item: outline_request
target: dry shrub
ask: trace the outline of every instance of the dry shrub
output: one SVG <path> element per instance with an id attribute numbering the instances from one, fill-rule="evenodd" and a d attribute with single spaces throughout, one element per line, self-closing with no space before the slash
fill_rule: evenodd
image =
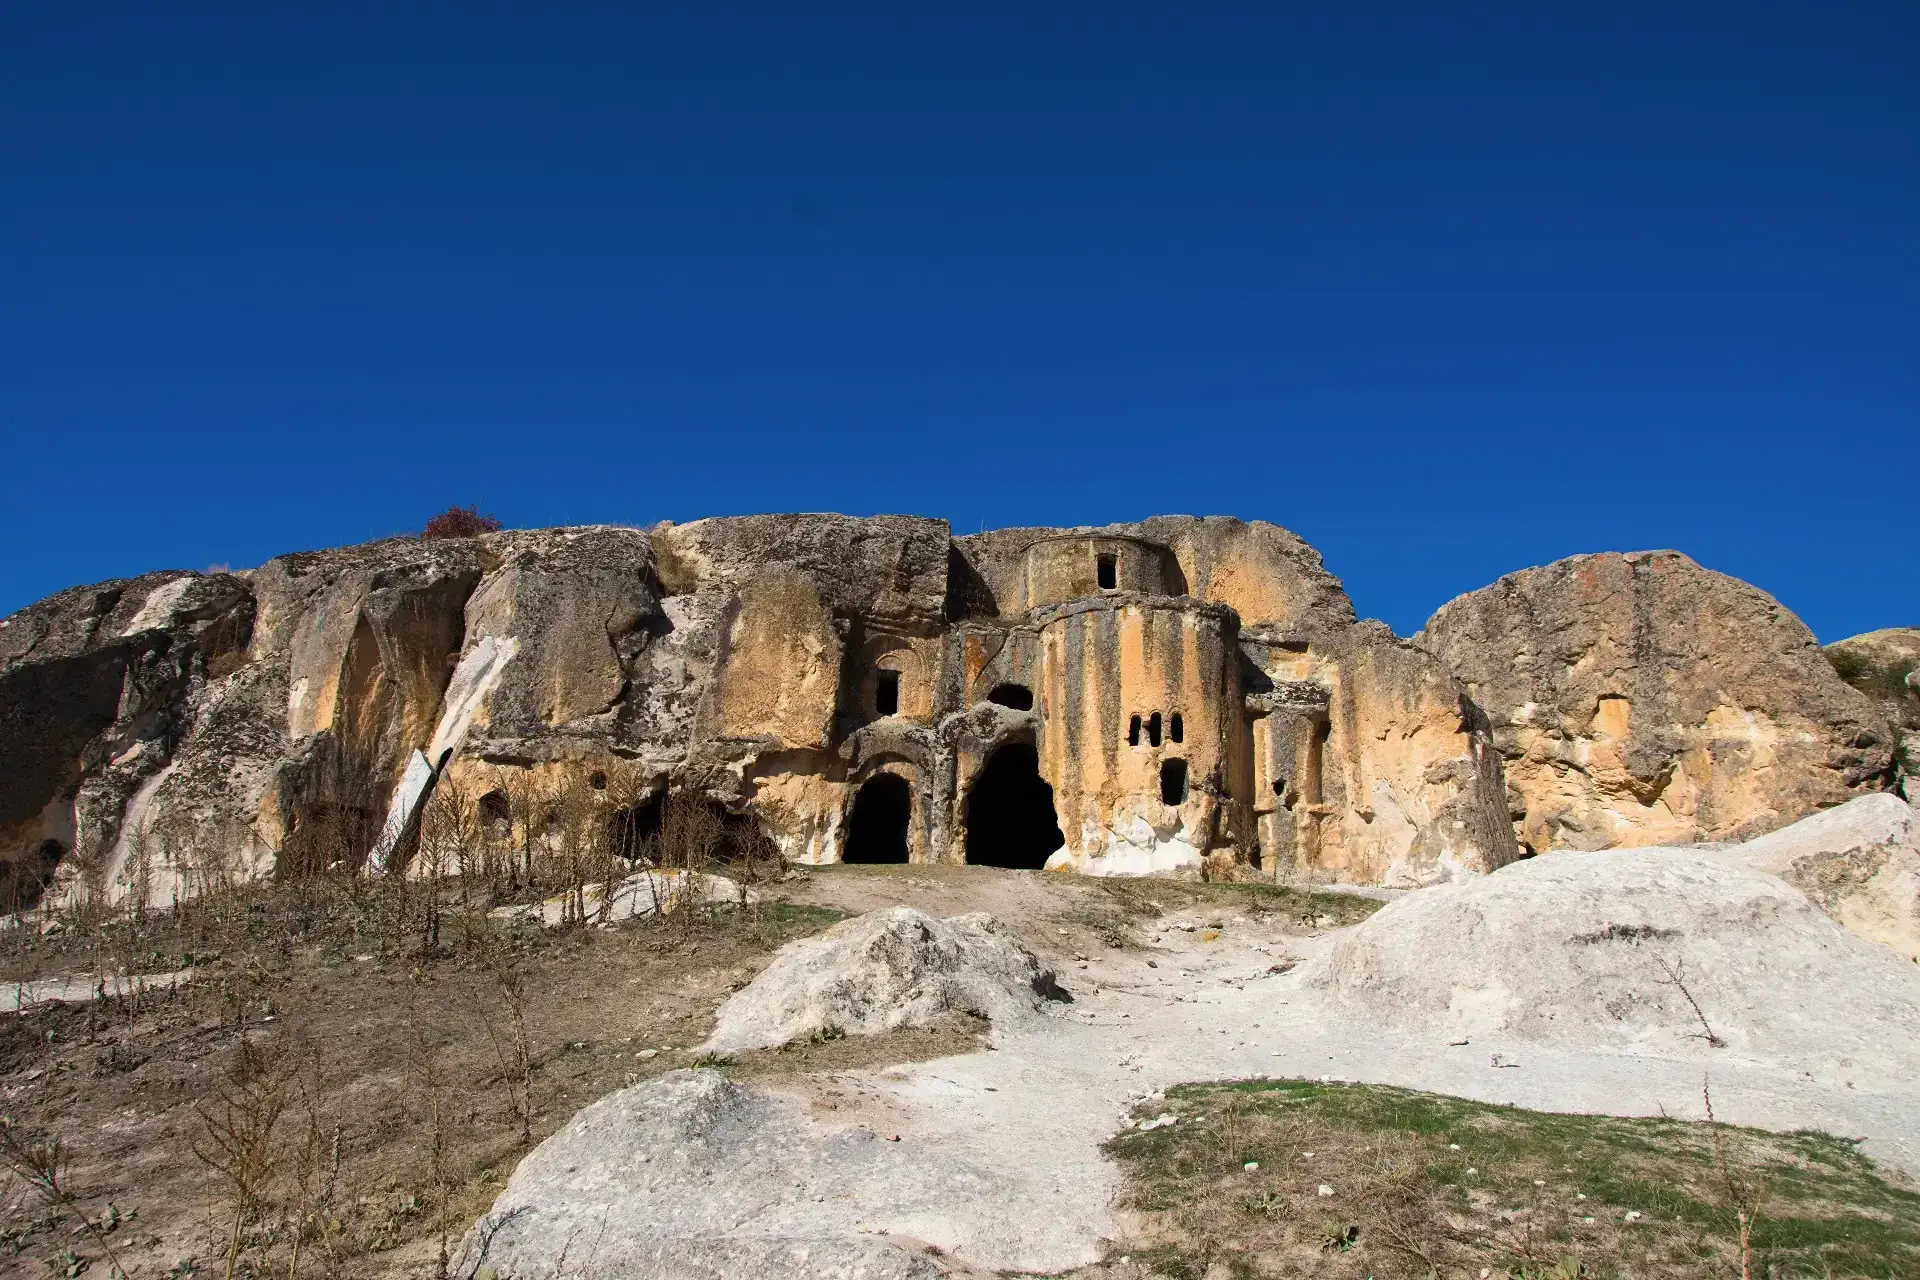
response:
<path id="1" fill-rule="evenodd" d="M 425 539 L 462 538 L 478 536 L 499 531 L 502 527 L 501 521 L 489 514 L 479 513 L 476 506 L 471 504 L 465 507 L 453 506 L 429 519 L 421 535 Z"/>

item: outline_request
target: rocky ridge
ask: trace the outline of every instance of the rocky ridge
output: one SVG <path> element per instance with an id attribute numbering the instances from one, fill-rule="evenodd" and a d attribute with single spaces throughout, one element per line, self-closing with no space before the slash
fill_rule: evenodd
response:
<path id="1" fill-rule="evenodd" d="M 1413 641 L 1362 620 L 1312 547 L 1275 525 L 1216 517 L 1165 517 L 1097 528 L 1000 530 L 956 539 L 938 519 L 797 515 L 720 518 L 646 529 L 596 526 L 383 542 L 279 557 L 244 574 L 161 573 L 59 593 L 0 623 L 0 852 L 19 902 L 59 868 L 59 893 L 168 900 L 203 881 L 287 867 L 406 857 L 428 794 L 471 811 L 470 829 L 515 846 L 553 838 L 553 813 L 572 805 L 610 832 L 647 830 L 665 793 L 693 795 L 764 831 L 791 860 L 977 861 L 1093 872 L 1325 879 L 1409 887 L 1492 870 L 1532 849 L 1739 838 L 1891 782 L 1893 732 L 1871 699 L 1842 682 L 1798 620 L 1762 593 L 1670 553 L 1583 557 L 1514 575 L 1445 607 Z"/>

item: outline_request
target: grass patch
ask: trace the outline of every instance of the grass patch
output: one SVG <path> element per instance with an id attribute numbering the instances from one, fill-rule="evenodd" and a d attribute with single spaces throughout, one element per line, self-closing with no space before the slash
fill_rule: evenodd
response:
<path id="1" fill-rule="evenodd" d="M 1920 1195 L 1901 1177 L 1881 1171 L 1850 1142 L 1812 1131 L 1783 1134 L 1702 1122 L 1543 1113 L 1394 1088 L 1285 1080 L 1179 1086 L 1137 1110 L 1136 1120 L 1175 1115 L 1174 1123 L 1123 1132 L 1106 1146 L 1128 1175 L 1124 1202 L 1141 1226 L 1133 1254 L 1172 1278 L 1196 1280 L 1221 1264 L 1234 1276 L 1407 1277 L 1619 1277 L 1742 1276 L 1739 1210 L 1752 1211 L 1750 1275 L 1774 1278 L 1920 1276 Z"/>
<path id="2" fill-rule="evenodd" d="M 1088 878 L 1096 891 L 1061 919 L 1092 929 L 1111 947 L 1124 947 L 1141 945 L 1140 927 L 1170 912 L 1214 913 L 1222 923 L 1234 916 L 1278 918 L 1290 927 L 1304 929 L 1341 927 L 1361 922 L 1383 906 L 1383 902 L 1352 894 L 1315 891 L 1294 886 L 1265 883 L 1219 883 L 1141 878 Z"/>

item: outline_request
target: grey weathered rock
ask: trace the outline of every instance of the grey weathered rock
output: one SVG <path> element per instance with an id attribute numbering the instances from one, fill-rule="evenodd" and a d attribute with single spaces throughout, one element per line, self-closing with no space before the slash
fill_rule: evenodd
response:
<path id="1" fill-rule="evenodd" d="M 1665 848 L 1546 855 L 1514 864 L 1488 876 L 1404 895 L 1343 936 L 1304 981 L 1393 1027 L 1429 1029 L 1439 1043 L 1501 1033 L 1574 1046 L 1668 1053 L 1703 1044 L 1710 1030 L 1732 1055 L 1764 1057 L 1823 1074 L 1860 1064 L 1882 1073 L 1905 1073 L 1920 1052 L 1920 967 L 1847 932 L 1775 876 L 1720 864 L 1695 852 Z"/>
<path id="2" fill-rule="evenodd" d="M 1898 742 L 1895 761 L 1900 787 L 1909 801 L 1920 800 L 1920 628 L 1888 628 L 1858 635 L 1826 646 L 1826 656 L 1844 680 L 1874 701 L 1895 732 Z"/>
<path id="3" fill-rule="evenodd" d="M 863 1126 L 822 1133 L 809 1128 L 796 1103 L 706 1071 L 680 1071 L 608 1096 L 588 1107 L 521 1161 L 506 1189 L 462 1243 L 456 1274 L 475 1275 L 485 1266 L 516 1280 L 550 1280 L 585 1274 L 636 1280 L 728 1280 L 750 1276 L 774 1280 L 929 1280 L 944 1273 L 929 1257 L 892 1240 L 860 1232 L 865 1207 L 853 1195 L 906 1173 L 902 1150 Z"/>
<path id="4" fill-rule="evenodd" d="M 981 912 L 939 920 L 908 906 L 869 912 L 833 926 L 820 935 L 786 944 L 762 973 L 723 1005 L 706 1048 L 719 1052 L 771 1047 L 828 1033 L 871 1034 L 906 1026 L 924 1026 L 943 1014 L 965 1013 L 999 1020 L 1027 1015 L 1064 996 L 1053 975 L 1002 923 Z"/>
<path id="5" fill-rule="evenodd" d="M 1764 592 L 1669 551 L 1581 556 L 1513 574 L 1445 605 L 1417 640 L 1442 660 L 1490 717 L 1520 838 L 1535 850 L 1681 843 L 1746 838 L 1883 785 L 1889 780 L 1892 732 L 1867 698 L 1838 679 L 1805 625 Z"/>
<path id="6" fill-rule="evenodd" d="M 194 723 L 195 709 L 219 669 L 245 648 L 254 619 L 253 599 L 236 577 L 172 571 L 61 592 L 0 622 L 0 861 L 9 889 L 32 894 L 57 863 L 71 856 L 75 865 L 97 866 L 110 856 L 130 801 L 164 772 Z"/>

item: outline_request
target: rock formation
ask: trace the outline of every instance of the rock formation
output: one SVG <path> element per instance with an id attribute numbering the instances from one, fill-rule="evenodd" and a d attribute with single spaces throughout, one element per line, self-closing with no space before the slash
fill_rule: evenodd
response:
<path id="1" fill-rule="evenodd" d="M 698 795 L 762 829 L 793 860 L 969 861 L 1114 873 L 1316 876 L 1411 884 L 1497 867 L 1514 855 L 1487 723 L 1437 662 L 1375 623 L 1362 623 L 1314 550 L 1283 528 L 1222 518 L 1167 517 L 1097 529 L 1011 529 L 955 539 L 937 519 L 805 515 L 722 518 L 653 528 L 587 527 L 385 542 L 278 558 L 242 575 L 169 573 L 65 592 L 12 616 L 0 631 L 0 762 L 6 783 L 0 854 L 28 886 L 59 862 L 67 891 L 174 896 L 202 877 L 255 873 L 279 866 L 407 857 L 418 803 L 436 784 L 475 801 L 480 826 L 517 842 L 551 838 L 561 794 L 587 797 L 611 832 L 648 830 L 668 790 Z"/>
<path id="2" fill-rule="evenodd" d="M 1013 1018 L 1042 1008 L 1047 1001 L 1066 998 L 1055 977 L 998 919 L 980 912 L 941 920 L 905 906 L 867 913 L 837 924 L 818 936 L 790 942 L 755 979 L 721 1006 L 707 1049 L 718 1052 L 772 1047 L 825 1034 L 873 1034 L 906 1026 L 925 1026 L 938 1016 L 958 1012 L 991 1019 Z"/>
<path id="3" fill-rule="evenodd" d="M 1770 834 L 1739 844 L 1709 847 L 1700 853 L 1712 861 L 1776 875 L 1794 886 L 1848 930 L 1920 964 L 1920 815 L 1896 795 L 1876 792 L 1810 816 Z"/>
<path id="4" fill-rule="evenodd" d="M 1301 981 L 1388 1027 L 1421 1028 L 1459 1042 L 1508 1034 L 1573 1047 L 1670 1055 L 1724 1046 L 1733 1058 L 1763 1057 L 1821 1076 L 1864 1069 L 1882 1078 L 1904 1078 L 1920 1045 L 1920 970 L 1907 958 L 1848 933 L 1780 879 L 1680 849 L 1625 849 L 1524 860 L 1490 875 L 1401 897 L 1340 937 L 1327 953 L 1301 968 Z"/>
<path id="5" fill-rule="evenodd" d="M 1892 732 L 1869 699 L 1839 679 L 1806 626 L 1767 594 L 1670 551 L 1579 556 L 1507 576 L 1440 608 L 1417 640 L 1443 661 L 1487 715 L 1502 756 L 1512 815 L 1521 841 L 1535 851 L 1744 839 L 1890 782 Z"/>
<path id="6" fill-rule="evenodd" d="M 1908 800 L 1920 800 L 1920 628 L 1888 628 L 1855 636 L 1826 646 L 1827 657 L 1843 679 L 1873 700 L 1896 733 L 1895 763 L 1901 786 Z"/>
<path id="7" fill-rule="evenodd" d="M 1115 874 L 1297 875 L 1409 886 L 1494 869 L 1518 853 L 1512 832 L 1535 850 L 1744 838 L 1893 781 L 1893 733 L 1872 700 L 1837 676 L 1828 656 L 1872 683 L 1906 660 L 1897 632 L 1857 638 L 1824 657 L 1805 627 L 1765 594 L 1672 553 L 1585 556 L 1513 575 L 1445 606 L 1413 642 L 1361 620 L 1314 550 L 1283 528 L 1222 518 L 1166 517 L 1097 529 L 1005 529 L 957 538 L 937 519 L 806 515 L 721 518 L 646 529 L 600 526 L 384 542 L 281 557 L 245 574 L 162 573 L 60 593 L 0 625 L 0 854 L 26 897 L 58 863 L 68 890 L 171 897 L 204 878 L 412 854 L 421 800 L 436 786 L 470 803 L 478 828 L 519 844 L 553 839 L 561 808 L 584 808 L 630 854 L 671 790 L 701 797 L 774 840 L 790 859 L 989 863 Z M 1902 716 L 1903 684 L 1882 702 Z"/>

